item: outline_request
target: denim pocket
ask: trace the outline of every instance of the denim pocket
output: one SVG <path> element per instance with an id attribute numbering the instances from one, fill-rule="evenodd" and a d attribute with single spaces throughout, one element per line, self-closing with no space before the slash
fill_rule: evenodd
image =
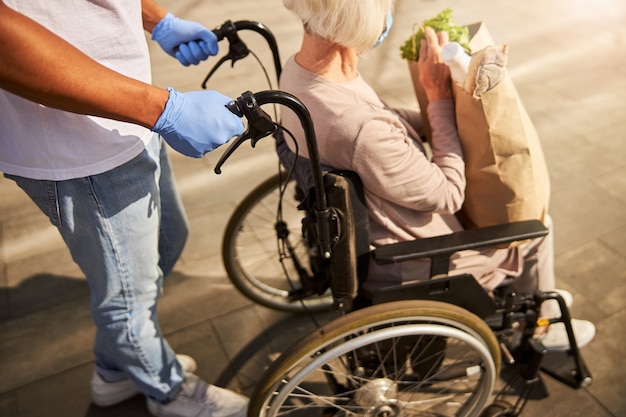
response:
<path id="1" fill-rule="evenodd" d="M 48 218 L 53 225 L 57 227 L 61 227 L 61 219 L 56 181 L 46 180 L 36 180 L 8 174 L 3 174 L 6 178 L 14 181 L 31 199 Z"/>

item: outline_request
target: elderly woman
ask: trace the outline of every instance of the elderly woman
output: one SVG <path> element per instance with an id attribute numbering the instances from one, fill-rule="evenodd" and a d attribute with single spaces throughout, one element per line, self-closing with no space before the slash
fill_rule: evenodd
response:
<path id="1" fill-rule="evenodd" d="M 419 135 L 422 115 L 417 112 L 396 111 L 388 107 L 358 72 L 359 59 L 384 39 L 391 26 L 394 0 L 282 0 L 285 6 L 302 20 L 304 31 L 301 48 L 285 65 L 280 82 L 280 89 L 297 96 L 307 107 L 314 123 L 322 163 L 335 169 L 355 171 L 361 178 L 368 208 L 372 246 L 447 234 L 463 229 L 455 215 L 464 201 L 465 178 L 463 157 L 455 122 L 454 104 L 448 67 L 440 60 L 440 48 L 449 41 L 446 32 L 435 33 L 428 27 L 421 45 L 419 63 L 420 80 L 429 100 L 427 114 L 432 130 L 431 157 L 428 157 Z M 516 277 L 519 289 L 524 291 L 553 290 L 555 286 L 552 233 L 546 237 L 508 249 L 490 249 L 459 252 L 451 261 L 450 274 L 471 273 L 487 291 L 491 291 L 507 277 Z M 382 287 L 428 277 L 428 261 L 413 261 L 381 266 L 372 262 L 363 290 L 370 294 Z M 293 133 L 299 143 L 300 156 L 307 157 L 303 131 L 295 115 L 287 112 L 283 116 L 283 125 Z M 589 342 L 596 332 L 592 323 L 576 319 L 573 323 L 580 347 Z M 550 348 L 563 347 L 568 339 L 564 333 L 550 330 L 543 342 Z M 551 220 L 547 218 L 547 226 L 551 229 Z"/>

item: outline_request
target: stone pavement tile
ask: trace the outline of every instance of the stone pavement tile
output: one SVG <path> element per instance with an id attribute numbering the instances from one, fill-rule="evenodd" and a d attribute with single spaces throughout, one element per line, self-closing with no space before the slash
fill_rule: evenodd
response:
<path id="1" fill-rule="evenodd" d="M 232 381 L 239 380 L 247 395 L 251 395 L 259 380 L 267 369 L 278 356 L 289 349 L 302 337 L 316 328 L 314 321 L 305 314 L 292 314 L 275 311 L 256 305 L 241 311 L 245 316 L 245 321 L 224 317 L 214 322 L 221 340 L 230 355 L 230 369 L 220 375 L 217 382 L 228 387 Z M 318 324 L 323 324 L 338 316 L 338 312 L 316 313 L 315 318 Z"/>
<path id="2" fill-rule="evenodd" d="M 594 381 L 588 390 L 596 399 L 600 403 L 615 416 L 626 416 L 626 410 L 626 384 L 625 380 L 626 372 L 623 365 L 626 354 L 626 335 L 624 331 L 626 327 L 626 308 L 622 309 L 596 324 L 598 334 L 602 337 L 597 341 L 593 341 L 582 350 L 594 376 Z"/>
<path id="3" fill-rule="evenodd" d="M 549 122 L 545 123 L 547 133 L 543 134 L 543 145 L 550 176 L 552 193 L 557 193 L 563 189 L 601 175 L 611 175 L 614 171 L 623 169 L 624 158 L 615 152 L 607 152 L 597 146 L 597 139 L 593 137 L 584 137 L 575 131 L 566 132 L 564 127 L 557 121 L 559 117 L 550 112 Z"/>
<path id="4" fill-rule="evenodd" d="M 92 344 L 95 333 L 86 298 L 70 302 L 0 324 L 0 367 L 2 374 L 0 381 L 0 394 L 32 383 L 71 368 L 93 361 Z"/>
<path id="5" fill-rule="evenodd" d="M 254 388 L 260 376 L 270 363 L 275 351 L 271 345 L 271 339 L 267 334 L 267 322 L 258 314 L 258 310 L 250 305 L 241 315 L 224 317 L 215 320 L 216 330 L 220 336 L 220 341 L 229 355 L 229 362 L 228 369 L 224 369 L 218 379 L 221 384 L 229 386 L 234 383 L 240 384 L 246 395 L 251 395 Z M 275 317 L 280 316 L 275 313 Z"/>
<path id="6" fill-rule="evenodd" d="M 82 273 L 72 260 L 58 232 L 29 199 L 25 209 L 16 208 L 0 215 L 2 234 L 2 284 L 0 288 L 0 321 L 22 316 L 84 295 L 84 279 L 81 283 Z M 15 186 L 7 195 L 18 195 L 24 193 Z M 41 297 L 38 292 L 46 293 L 49 297 Z M 9 182 L 1 178 L 0 182 Z"/>
<path id="7" fill-rule="evenodd" d="M 622 227 L 626 224 L 626 211 L 622 201 L 600 187 L 592 180 L 584 180 L 575 185 L 552 193 L 550 205 L 550 210 L 555 226 L 555 249 L 557 254 L 584 244 L 599 237 Z"/>
<path id="8" fill-rule="evenodd" d="M 197 323 L 167 335 L 167 339 L 177 353 L 181 353 L 189 355 L 195 359 L 198 365 L 198 369 L 195 373 L 208 383 L 222 386 L 240 392 L 245 392 L 237 379 L 233 379 L 226 384 L 219 380 L 220 376 L 225 373 L 230 373 L 232 352 L 224 345 L 217 324 L 226 316 L 232 327 L 236 328 L 240 327 L 240 318 L 242 323 L 248 319 L 250 307 L 245 307 L 215 318 Z"/>
<path id="9" fill-rule="evenodd" d="M 557 287 L 561 287 L 570 291 L 574 294 L 575 303 L 573 309 L 576 313 L 585 315 L 590 319 L 602 319 L 608 314 L 612 314 L 624 307 L 624 296 L 626 291 L 625 274 L 623 268 L 626 263 L 626 259 L 613 251 L 605 244 L 599 241 L 591 241 L 576 248 L 560 254 L 556 258 L 556 275 Z M 581 298 L 580 304 L 575 301 Z"/>
<path id="10" fill-rule="evenodd" d="M 66 248 L 58 248 L 41 254 L 34 259 L 30 258 L 11 263 L 7 266 L 8 284 L 0 289 L 0 294 L 5 294 L 8 311 L 6 318 L 0 317 L 0 322 L 8 319 L 19 318 L 31 313 L 35 313 L 63 303 L 85 298 L 88 294 L 88 287 L 82 273 L 73 261 Z"/>
<path id="11" fill-rule="evenodd" d="M 278 161 L 274 148 L 274 139 L 270 137 L 259 141 L 254 149 L 249 142 L 242 144 L 235 153 L 231 155 L 222 167 L 222 173 L 218 175 L 213 171 L 219 159 L 226 150 L 226 145 L 209 154 L 202 160 L 206 163 L 190 169 L 188 158 L 170 153 L 178 189 L 186 209 L 191 215 L 196 213 L 195 208 L 202 207 L 209 210 L 205 213 L 220 216 L 219 208 L 223 206 L 231 206 L 221 214 L 227 216 L 236 203 L 258 182 L 277 171 Z"/>
<path id="12" fill-rule="evenodd" d="M 617 254 L 602 243 L 597 241 L 591 241 L 579 247 L 558 255 L 556 259 L 556 273 L 558 286 L 571 291 L 574 297 L 574 304 L 571 309 L 575 317 L 584 318 L 596 322 L 605 320 L 625 308 L 626 292 L 626 258 Z M 626 334 L 608 334 L 597 336 L 603 338 L 610 338 L 620 337 L 626 343 Z"/>
<path id="13" fill-rule="evenodd" d="M 0 414 L 4 417 L 16 417 L 19 415 L 15 397 L 15 392 L 12 391 L 4 394 L 0 394 Z"/>
<path id="14" fill-rule="evenodd" d="M 622 165 L 614 170 L 597 177 L 593 179 L 599 186 L 617 198 L 621 200 L 622 204 L 626 207 L 626 165 Z M 624 156 L 626 156 L 625 152 Z"/>
<path id="15" fill-rule="evenodd" d="M 586 417 L 590 416 L 599 417 L 614 417 L 621 414 L 616 414 L 609 410 L 586 388 L 576 389 L 563 384 L 547 375 L 543 374 L 542 378 L 545 384 L 549 397 L 542 400 L 529 400 L 522 415 L 527 417 L 538 416 L 553 416 Z"/>
<path id="16" fill-rule="evenodd" d="M 590 320 L 595 324 L 597 332 L 593 341 L 581 350 L 594 379 L 592 385 L 586 389 L 594 398 L 615 416 L 625 415 L 626 403 L 622 394 L 626 389 L 625 375 L 620 365 L 626 352 L 626 335 L 623 330 L 626 326 L 626 258 L 600 240 L 594 240 L 560 254 L 556 257 L 558 286 L 570 290 L 574 296 L 574 304 L 571 311 L 573 317 Z M 576 398 L 576 402 L 582 399 L 577 393 L 572 393 L 571 399 Z M 618 232 L 612 232 L 608 236 L 613 236 Z"/>
<path id="17" fill-rule="evenodd" d="M 88 382 L 94 367 L 90 364 L 77 367 L 66 368 L 60 372 L 45 378 L 40 379 L 15 390 L 18 412 L 19 417 L 52 416 L 56 415 L 75 416 L 85 415 L 85 411 L 90 407 L 90 388 Z"/>
<path id="18" fill-rule="evenodd" d="M 20 388 L 15 393 L 17 404 L 17 412 L 14 416 L 25 417 L 56 417 L 60 416 L 69 417 L 150 417 L 145 405 L 145 397 L 139 395 L 112 407 L 101 408 L 91 403 L 89 382 L 93 371 L 93 364 L 87 364 L 79 367 L 69 369 Z M 8 417 L 12 417 L 9 413 Z"/>
<path id="19" fill-rule="evenodd" d="M 164 295 L 159 304 L 159 321 L 165 334 L 169 334 L 173 332 L 213 318 L 217 316 L 226 315 L 251 303 L 234 290 L 233 286 L 223 276 L 203 275 L 190 276 L 176 270 L 168 277 L 164 290 Z"/>
<path id="20" fill-rule="evenodd" d="M 12 375 L 11 378 L 0 378 L 0 393 L 22 386 L 58 373 L 64 370 L 93 361 L 92 346 L 95 331 L 89 311 L 87 298 L 66 303 L 0 324 L 0 366 L 3 375 Z M 159 316 L 164 333 L 169 334 L 205 321 L 215 316 L 225 315 L 250 303 L 247 299 L 234 291 L 231 283 L 225 283 L 223 276 L 218 283 L 202 276 L 190 277 L 175 271 L 166 282 L 163 298 L 159 306 Z"/>
<path id="21" fill-rule="evenodd" d="M 626 226 L 617 229 L 602 236 L 601 235 L 600 241 L 607 245 L 614 251 L 618 253 L 621 257 L 626 257 Z"/>
<path id="22" fill-rule="evenodd" d="M 0 175 L 0 193 L 3 197 L 0 201 L 0 216 L 2 220 L 16 218 L 21 216 L 28 217 L 35 215 L 40 211 L 23 192 L 17 187 L 13 181 L 7 179 L 2 175 Z"/>

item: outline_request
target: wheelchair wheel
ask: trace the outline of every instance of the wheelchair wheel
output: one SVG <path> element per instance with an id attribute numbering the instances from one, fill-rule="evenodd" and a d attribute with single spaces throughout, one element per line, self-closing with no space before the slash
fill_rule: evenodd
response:
<path id="1" fill-rule="evenodd" d="M 250 192 L 236 209 L 226 227 L 222 247 L 222 254 L 224 265 L 230 279 L 239 291 L 255 302 L 273 309 L 292 312 L 329 310 L 332 304 L 332 297 L 329 291 L 321 295 L 304 290 L 299 274 L 312 275 L 310 270 L 308 252 L 302 238 L 301 221 L 304 215 L 297 207 L 299 203 L 296 198 L 296 185 L 294 180 L 288 181 L 282 202 L 282 222 L 277 222 L 277 214 L 280 200 L 280 174 L 276 174 L 262 183 Z M 278 251 L 281 246 L 285 248 L 289 246 L 292 250 L 285 250 L 283 255 Z"/>
<path id="2" fill-rule="evenodd" d="M 496 336 L 481 319 L 460 307 L 441 302 L 412 300 L 385 303 L 353 312 L 331 322 L 304 338 L 281 355 L 262 376 L 251 399 L 248 416 L 273 417 L 284 415 L 295 416 L 386 416 L 478 416 L 489 399 L 499 372 L 500 354 Z"/>

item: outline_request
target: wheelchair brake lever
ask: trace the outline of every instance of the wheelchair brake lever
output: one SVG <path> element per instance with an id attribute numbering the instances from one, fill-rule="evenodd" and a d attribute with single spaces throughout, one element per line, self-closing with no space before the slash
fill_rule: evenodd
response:
<path id="1" fill-rule="evenodd" d="M 204 90 L 205 88 L 206 90 L 208 81 L 210 78 L 217 70 L 223 63 L 230 59 L 231 58 L 227 55 L 226 55 L 219 60 L 209 72 L 203 81 L 201 85 Z"/>
<path id="2" fill-rule="evenodd" d="M 240 117 L 245 117 L 248 121 L 248 129 L 241 135 L 235 139 L 220 158 L 215 167 L 214 172 L 221 175 L 221 167 L 240 145 L 250 138 L 253 149 L 259 140 L 275 132 L 276 126 L 270 116 L 260 108 L 252 92 L 247 91 L 238 98 L 227 105 L 227 108 L 234 114 Z"/>
<path id="3" fill-rule="evenodd" d="M 249 55 L 250 52 L 245 43 L 241 40 L 237 34 L 237 27 L 232 21 L 228 20 L 222 25 L 214 29 L 213 32 L 217 37 L 219 42 L 225 38 L 229 41 L 229 52 L 218 61 L 209 72 L 202 83 L 202 88 L 205 89 L 210 78 L 225 61 L 232 60 L 231 67 L 234 67 L 235 62 L 244 58 Z"/>
<path id="4" fill-rule="evenodd" d="M 228 147 L 224 153 L 220 158 L 217 163 L 214 169 L 214 172 L 219 175 L 222 171 L 221 172 L 221 167 L 240 145 L 244 143 L 246 140 L 251 139 L 252 136 L 248 130 L 241 135 L 236 138 Z"/>

